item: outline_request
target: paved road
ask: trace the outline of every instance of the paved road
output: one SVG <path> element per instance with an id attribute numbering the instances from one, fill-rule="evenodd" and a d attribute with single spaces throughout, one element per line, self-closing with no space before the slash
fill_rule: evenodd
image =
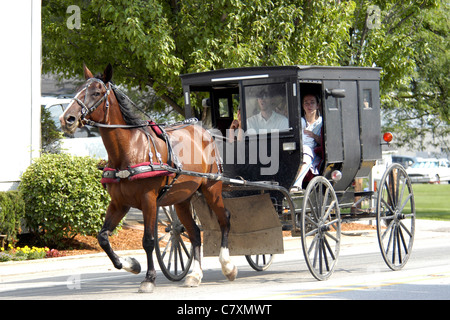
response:
<path id="1" fill-rule="evenodd" d="M 285 254 L 276 256 L 275 261 L 267 271 L 257 272 L 250 268 L 244 257 L 232 257 L 239 268 L 238 280 L 229 283 L 221 273 L 218 258 L 203 258 L 204 277 L 202 285 L 197 288 L 183 288 L 180 283 L 168 281 L 158 270 L 157 288 L 153 294 L 138 294 L 137 289 L 145 274 L 133 275 L 113 268 L 104 254 L 93 255 L 88 258 L 65 258 L 47 259 L 40 262 L 0 263 L 0 299 L 113 299 L 204 300 L 233 300 L 237 299 L 252 300 L 332 299 L 450 299 L 450 223 L 418 221 L 413 253 L 406 267 L 400 271 L 394 272 L 387 268 L 380 255 L 375 235 L 343 236 L 338 266 L 330 280 L 322 282 L 316 281 L 310 274 L 303 258 L 299 239 L 285 240 Z M 142 251 L 131 252 L 144 265 L 145 257 Z M 219 308 L 216 312 L 231 311 Z"/>

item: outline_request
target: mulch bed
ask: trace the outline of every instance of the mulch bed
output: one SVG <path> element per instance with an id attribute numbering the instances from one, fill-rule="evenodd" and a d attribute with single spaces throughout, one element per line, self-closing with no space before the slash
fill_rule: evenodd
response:
<path id="1" fill-rule="evenodd" d="M 135 228 L 124 227 L 113 235 L 109 237 L 110 242 L 112 247 L 115 251 L 126 250 L 133 250 L 142 249 L 143 230 Z M 62 256 L 66 256 L 88 254 L 103 252 L 103 250 L 99 245 L 96 237 L 92 236 L 84 236 L 78 235 L 68 243 L 68 247 L 69 246 L 67 250 L 59 250 Z"/>

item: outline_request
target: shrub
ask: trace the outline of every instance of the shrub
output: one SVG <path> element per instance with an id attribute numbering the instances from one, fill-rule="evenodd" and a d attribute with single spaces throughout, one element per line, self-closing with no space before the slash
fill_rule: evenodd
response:
<path id="1" fill-rule="evenodd" d="M 21 221 L 24 216 L 24 212 L 25 208 L 21 195 L 18 191 L 8 191 L 4 192 L 0 192 L 0 234 L 7 236 L 6 240 L 9 242 L 17 242 L 17 235 L 19 234 L 21 226 Z"/>
<path id="2" fill-rule="evenodd" d="M 101 171 L 97 169 L 98 160 L 88 157 L 77 157 L 66 154 L 44 154 L 24 172 L 19 188 L 25 203 L 25 222 L 32 232 L 45 244 L 49 246 L 57 246 L 65 238 L 71 238 L 78 234 L 85 235 L 95 235 L 101 227 L 103 219 L 110 197 L 100 183 Z"/>

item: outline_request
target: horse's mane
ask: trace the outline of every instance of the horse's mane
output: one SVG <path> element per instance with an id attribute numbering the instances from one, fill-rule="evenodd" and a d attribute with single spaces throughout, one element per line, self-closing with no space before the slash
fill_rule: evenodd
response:
<path id="1" fill-rule="evenodd" d="M 114 93 L 119 104 L 119 106 L 126 124 L 131 125 L 139 125 L 145 123 L 145 121 L 140 118 L 133 112 L 132 107 L 128 98 L 125 94 L 116 87 L 113 87 L 112 89 Z"/>
<path id="2" fill-rule="evenodd" d="M 120 90 L 114 85 L 111 86 L 111 87 L 114 93 L 119 104 L 120 109 L 124 119 L 127 125 L 138 125 L 143 124 L 147 121 L 141 119 L 136 115 L 134 113 L 132 109 L 132 106 L 128 97 Z M 99 74 L 94 77 L 103 81 L 102 76 L 103 75 Z"/>

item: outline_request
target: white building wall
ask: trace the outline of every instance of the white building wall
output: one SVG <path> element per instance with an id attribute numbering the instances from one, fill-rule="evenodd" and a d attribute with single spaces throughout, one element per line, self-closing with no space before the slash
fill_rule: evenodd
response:
<path id="1" fill-rule="evenodd" d="M 33 158 L 39 157 L 40 139 L 40 100 L 41 54 L 41 0 L 15 0 L 13 1 L 2 1 L 0 5 L 0 41 L 1 45 L 0 66 L 1 73 L 0 80 L 0 191 L 16 188 L 22 174 L 31 163 Z"/>

